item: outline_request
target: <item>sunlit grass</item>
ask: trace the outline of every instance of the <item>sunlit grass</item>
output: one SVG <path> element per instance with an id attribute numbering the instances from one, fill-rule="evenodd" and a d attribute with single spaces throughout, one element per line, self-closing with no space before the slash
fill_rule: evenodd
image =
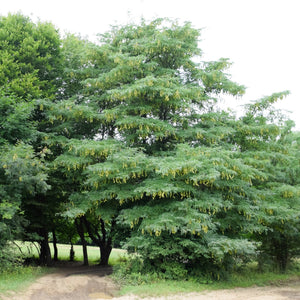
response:
<path id="1" fill-rule="evenodd" d="M 20 248 L 24 256 L 38 258 L 38 248 L 36 244 L 29 242 L 15 242 Z M 58 259 L 67 261 L 70 257 L 70 250 L 71 246 L 66 244 L 58 244 Z M 98 263 L 100 259 L 100 252 L 99 247 L 87 246 L 89 262 L 92 263 Z M 110 265 L 114 265 L 120 258 L 126 255 L 126 251 L 121 249 L 113 249 L 110 256 L 109 263 Z M 81 245 L 74 245 L 73 247 L 75 254 L 75 261 L 83 261 L 83 253 Z M 51 254 L 53 258 L 54 251 L 53 244 L 49 243 Z M 17 252 L 17 247 L 16 250 Z"/>
<path id="2" fill-rule="evenodd" d="M 25 267 L 21 266 L 23 267 L 18 267 L 3 271 L 0 272 L 0 294 L 9 292 L 7 291 L 18 291 L 24 289 L 28 286 L 38 278 L 45 274 L 46 274 L 51 271 L 50 270 L 49 268 L 41 267 L 30 267 L 32 266 Z M 1 295 L 0 295 L 0 299 L 1 299 Z"/>

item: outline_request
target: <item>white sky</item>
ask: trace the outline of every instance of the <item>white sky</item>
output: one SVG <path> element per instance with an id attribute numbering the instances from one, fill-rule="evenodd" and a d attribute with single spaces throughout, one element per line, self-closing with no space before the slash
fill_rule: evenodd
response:
<path id="1" fill-rule="evenodd" d="M 148 20 L 157 17 L 165 17 L 176 18 L 183 21 L 191 21 L 194 27 L 203 29 L 200 47 L 203 51 L 205 60 L 215 60 L 221 57 L 229 58 L 234 64 L 230 70 L 233 80 L 247 87 L 246 95 L 240 100 L 232 99 L 226 100 L 226 104 L 236 109 L 242 104 L 279 91 L 290 90 L 291 94 L 277 106 L 282 109 L 291 111 L 290 117 L 296 122 L 296 129 L 300 131 L 300 43 L 299 39 L 300 21 L 299 13 L 300 1 L 296 0 L 179 0 L 89 0 L 82 1 L 69 0 L 0 0 L 0 15 L 4 16 L 10 13 L 21 12 L 34 20 L 38 18 L 42 21 L 51 21 L 62 33 L 66 31 L 94 38 L 96 33 L 102 33 L 109 29 L 109 25 L 124 24 L 130 20 L 139 20 L 141 16 Z"/>

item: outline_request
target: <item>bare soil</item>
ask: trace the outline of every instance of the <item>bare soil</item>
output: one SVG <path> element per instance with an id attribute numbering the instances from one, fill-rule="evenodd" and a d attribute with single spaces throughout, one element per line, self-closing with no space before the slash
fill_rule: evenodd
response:
<path id="1" fill-rule="evenodd" d="M 54 272 L 38 279 L 24 291 L 18 293 L 12 292 L 6 295 L 0 295 L 3 300 L 97 300 L 107 299 L 122 300 L 137 300 L 141 299 L 148 300 L 180 300 L 184 299 L 193 300 L 300 300 L 300 280 L 296 280 L 292 282 L 286 283 L 281 286 L 257 287 L 229 289 L 231 290 L 206 291 L 199 293 L 178 294 L 165 297 L 153 298 L 155 297 L 140 298 L 134 295 L 129 295 L 117 297 L 118 287 L 108 276 L 112 271 L 110 267 L 102 268 L 98 266 L 88 267 L 81 266 L 77 264 L 67 265 L 58 265 Z"/>

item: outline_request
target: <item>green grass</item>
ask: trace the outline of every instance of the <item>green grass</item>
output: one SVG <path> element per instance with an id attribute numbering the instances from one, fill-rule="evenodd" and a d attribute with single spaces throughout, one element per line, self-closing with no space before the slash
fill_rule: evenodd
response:
<path id="1" fill-rule="evenodd" d="M 195 278 L 187 281 L 183 281 L 161 280 L 148 283 L 143 283 L 139 285 L 124 285 L 119 292 L 120 295 L 133 294 L 143 297 L 150 297 L 165 296 L 180 293 L 201 292 L 205 290 L 231 289 L 238 287 L 264 286 L 273 285 L 279 285 L 286 284 L 290 281 L 300 281 L 300 261 L 294 264 L 294 268 L 290 270 L 285 274 L 281 274 L 272 272 L 259 272 L 251 265 L 242 272 L 232 274 L 230 279 L 221 281 L 217 281 L 206 284 L 197 282 Z"/>
<path id="2" fill-rule="evenodd" d="M 26 288 L 27 287 L 38 278 L 50 272 L 49 268 L 39 267 L 17 267 L 12 269 L 0 272 L 0 294 L 1 294 L 6 293 L 9 291 L 18 291 Z M 0 295 L 0 299 L 1 299 L 1 295 Z"/>
<path id="3" fill-rule="evenodd" d="M 38 257 L 38 251 L 34 244 L 29 242 L 15 242 L 21 248 L 22 252 L 25 256 L 29 256 Z M 58 244 L 58 260 L 69 260 L 70 249 L 70 245 L 62 244 Z M 91 264 L 99 262 L 100 254 L 99 247 L 88 246 L 88 257 Z M 115 265 L 119 259 L 126 255 L 126 251 L 119 249 L 113 249 L 109 261 L 109 265 Z M 75 257 L 75 261 L 83 261 L 83 257 L 82 246 L 78 245 L 74 245 Z M 53 244 L 49 242 L 50 249 L 53 258 L 54 249 L 53 248 Z"/>
<path id="4" fill-rule="evenodd" d="M 100 252 L 99 247 L 89 246 L 87 248 L 89 261 L 91 264 L 96 263 L 98 263 L 100 258 Z M 58 245 L 58 256 L 59 260 L 69 260 L 70 246 L 71 245 L 59 244 Z M 126 255 L 126 251 L 119 249 L 113 249 L 110 256 L 109 263 L 110 265 L 114 265 L 118 260 L 122 256 Z M 82 246 L 78 245 L 74 245 L 75 256 L 75 260 L 78 261 L 83 261 L 83 257 Z M 50 243 L 50 248 L 52 255 L 54 251 L 52 243 Z"/>
<path id="5" fill-rule="evenodd" d="M 296 276 L 292 275 L 284 276 L 275 276 L 271 273 L 268 274 L 265 274 L 264 278 L 258 278 L 255 280 L 244 278 L 239 277 L 238 281 L 222 282 L 217 282 L 209 284 L 200 284 L 196 282 L 190 281 L 177 281 L 165 280 L 158 282 L 143 284 L 138 286 L 130 285 L 123 286 L 119 292 L 120 295 L 132 294 L 137 295 L 143 297 L 160 297 L 180 293 L 201 292 L 205 290 L 209 290 L 230 289 L 238 287 L 264 286 L 273 285 L 279 285 L 290 280 L 300 280 L 300 275 Z"/>

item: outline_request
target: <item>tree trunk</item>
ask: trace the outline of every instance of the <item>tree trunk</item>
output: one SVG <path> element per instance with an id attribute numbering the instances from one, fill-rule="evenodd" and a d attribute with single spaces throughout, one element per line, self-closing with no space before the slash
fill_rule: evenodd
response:
<path id="1" fill-rule="evenodd" d="M 110 234 L 108 237 L 104 222 L 101 218 L 100 220 L 102 236 L 102 240 L 99 244 L 100 248 L 100 265 L 103 266 L 107 266 L 108 264 L 110 254 L 112 250 L 112 242 L 111 235 L 113 228 L 115 224 L 115 221 L 112 221 L 111 230 Z"/>
<path id="2" fill-rule="evenodd" d="M 89 265 L 88 258 L 87 246 L 87 242 L 86 241 L 84 237 L 81 241 L 82 243 L 83 258 L 84 260 L 83 264 L 86 266 L 88 266 Z"/>
<path id="3" fill-rule="evenodd" d="M 54 252 L 54 256 L 53 260 L 56 261 L 58 261 L 58 252 L 57 243 L 57 239 L 54 228 L 52 232 L 53 238 L 53 244 Z"/>
<path id="4" fill-rule="evenodd" d="M 280 239 L 276 245 L 275 244 L 276 250 L 276 258 L 277 262 L 280 272 L 284 273 L 286 270 L 288 262 L 288 244 L 287 240 L 285 236 L 281 235 L 280 238 Z"/>
<path id="5" fill-rule="evenodd" d="M 113 219 L 111 227 L 110 233 L 109 237 L 106 230 L 104 221 L 100 218 L 100 224 L 101 236 L 98 232 L 99 228 L 93 227 L 91 223 L 84 217 L 83 216 L 83 220 L 87 229 L 89 236 L 95 244 L 99 246 L 100 250 L 100 260 L 99 265 L 103 266 L 107 266 L 108 264 L 109 257 L 112 250 L 112 241 L 111 234 L 114 226 L 116 222 Z"/>
<path id="6" fill-rule="evenodd" d="M 80 237 L 82 246 L 83 254 L 83 259 L 84 259 L 83 263 L 86 267 L 87 266 L 89 265 L 88 258 L 87 246 L 87 242 L 84 235 L 84 232 L 83 221 L 81 217 L 78 221 L 78 219 L 75 219 L 75 223 L 77 230 L 78 233 Z"/>
<path id="7" fill-rule="evenodd" d="M 75 257 L 75 253 L 73 245 L 73 243 L 71 243 L 70 253 L 70 257 L 69 258 L 70 262 L 73 262 Z"/>
<path id="8" fill-rule="evenodd" d="M 40 243 L 40 264 L 42 265 L 51 266 L 51 254 L 49 245 L 48 240 L 48 232 L 46 229 L 42 229 L 42 240 L 38 243 Z"/>
<path id="9" fill-rule="evenodd" d="M 112 251 L 112 246 L 110 245 L 103 245 L 101 246 L 100 247 L 100 256 L 101 254 L 100 259 L 100 263 L 98 263 L 102 266 L 107 266 L 108 264 L 109 259 L 111 251 Z"/>

